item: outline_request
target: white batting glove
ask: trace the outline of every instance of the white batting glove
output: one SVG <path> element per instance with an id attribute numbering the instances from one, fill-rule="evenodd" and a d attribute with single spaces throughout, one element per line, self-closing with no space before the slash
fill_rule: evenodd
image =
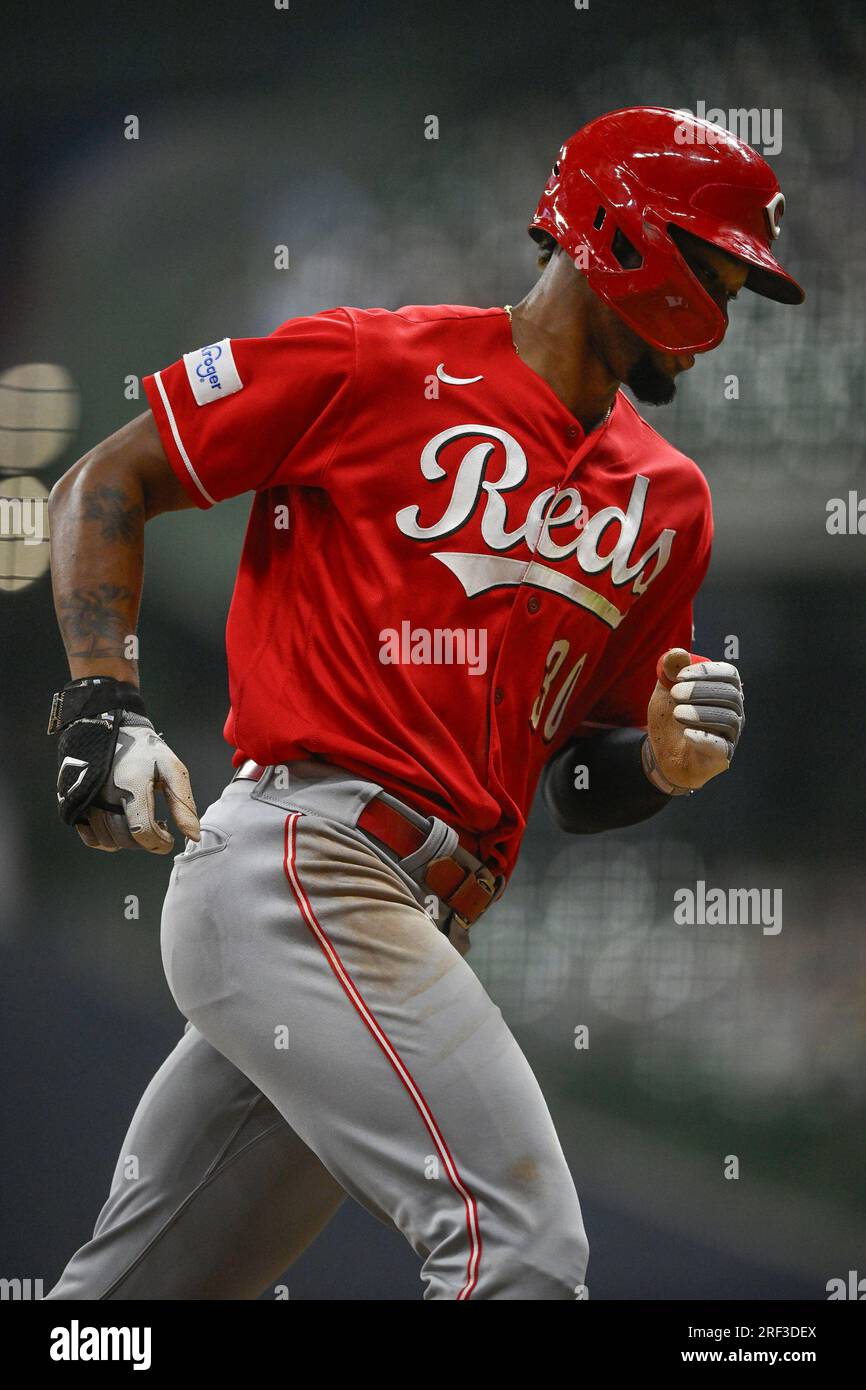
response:
<path id="1" fill-rule="evenodd" d="M 187 769 L 158 734 L 149 720 L 142 716 L 123 712 L 110 777 L 100 790 L 99 797 L 102 807 L 92 804 L 86 808 L 85 819 L 75 822 L 78 833 L 88 847 L 109 851 L 138 846 L 152 853 L 169 854 L 174 847 L 174 840 L 166 822 L 157 818 L 155 801 L 157 790 L 162 792 L 175 823 L 184 836 L 195 841 L 200 840 L 200 827 Z"/>

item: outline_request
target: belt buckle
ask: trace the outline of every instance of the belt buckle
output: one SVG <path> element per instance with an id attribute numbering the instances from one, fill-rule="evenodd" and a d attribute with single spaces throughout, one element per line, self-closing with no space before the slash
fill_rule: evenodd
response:
<path id="1" fill-rule="evenodd" d="M 245 759 L 235 771 L 231 780 L 233 782 L 237 780 L 250 780 L 256 782 L 260 781 L 267 770 L 267 766 L 258 764 L 252 759 Z"/>
<path id="2" fill-rule="evenodd" d="M 480 863 L 472 872 L 476 882 L 487 896 L 487 901 L 477 913 L 471 922 L 467 919 L 455 908 L 451 909 L 453 915 L 464 930 L 469 931 L 472 927 L 499 897 L 504 889 L 505 880 L 503 875 L 494 875 L 485 863 Z"/>

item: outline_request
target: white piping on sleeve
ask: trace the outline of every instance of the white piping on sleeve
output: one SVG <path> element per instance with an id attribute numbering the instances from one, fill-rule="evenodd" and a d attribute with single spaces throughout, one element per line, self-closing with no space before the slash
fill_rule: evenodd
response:
<path id="1" fill-rule="evenodd" d="M 174 414 L 161 378 L 161 372 L 154 373 L 154 378 L 166 413 L 175 443 L 188 472 L 191 478 L 202 495 L 210 504 L 215 505 L 217 501 L 207 491 L 196 473 L 185 448 L 179 432 Z"/>

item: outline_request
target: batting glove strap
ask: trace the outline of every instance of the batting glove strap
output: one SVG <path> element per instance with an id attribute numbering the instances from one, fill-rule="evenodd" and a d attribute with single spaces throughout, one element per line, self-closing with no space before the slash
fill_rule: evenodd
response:
<path id="1" fill-rule="evenodd" d="M 47 731 L 50 736 L 77 721 L 84 719 L 92 721 L 106 720 L 112 712 L 123 710 L 146 717 L 148 713 L 138 688 L 131 683 L 121 682 L 111 677 L 98 676 L 72 680 L 53 696 L 51 711 Z"/>

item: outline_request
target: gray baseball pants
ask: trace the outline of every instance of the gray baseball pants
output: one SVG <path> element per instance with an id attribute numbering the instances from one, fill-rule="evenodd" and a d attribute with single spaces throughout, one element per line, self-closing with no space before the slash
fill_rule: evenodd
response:
<path id="1" fill-rule="evenodd" d="M 403 862 L 355 825 L 359 814 L 379 787 L 325 764 L 309 762 L 268 770 L 260 781 L 234 780 L 202 817 L 202 839 L 175 859 L 163 912 L 161 940 L 166 979 L 187 1024 L 182 1037 L 143 1094 L 118 1157 L 109 1195 L 90 1240 L 75 1254 L 47 1298 L 64 1300 L 253 1299 L 277 1279 L 323 1228 L 348 1193 L 378 1218 L 400 1230 L 422 1260 L 425 1299 L 572 1299 L 582 1296 L 588 1250 L 577 1195 L 539 1085 L 504 1020 L 468 964 L 435 924 L 420 879 L 426 850 Z"/>

